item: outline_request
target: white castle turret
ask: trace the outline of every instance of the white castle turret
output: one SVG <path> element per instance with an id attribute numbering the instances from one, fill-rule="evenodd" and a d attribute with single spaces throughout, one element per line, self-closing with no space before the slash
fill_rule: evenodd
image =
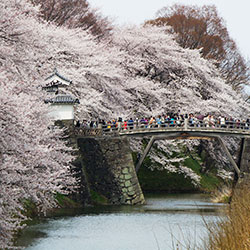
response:
<path id="1" fill-rule="evenodd" d="M 52 120 L 74 120 L 74 108 L 75 104 L 79 104 L 79 100 L 70 94 L 69 95 L 70 90 L 70 86 L 73 82 L 60 75 L 56 69 L 55 69 L 52 75 L 45 79 L 45 85 L 41 88 L 44 90 L 49 94 L 49 98 L 45 99 L 45 103 L 51 104 L 49 106 L 49 116 L 50 116 Z"/>

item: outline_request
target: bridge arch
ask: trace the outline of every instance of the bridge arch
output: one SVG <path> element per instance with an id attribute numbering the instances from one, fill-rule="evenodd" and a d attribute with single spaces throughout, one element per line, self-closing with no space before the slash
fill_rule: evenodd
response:
<path id="1" fill-rule="evenodd" d="M 216 139 L 220 144 L 222 148 L 226 154 L 235 171 L 236 172 L 238 177 L 242 174 L 238 166 L 231 155 L 224 141 L 221 136 L 217 135 L 209 134 L 205 134 L 200 132 L 184 133 L 178 133 L 174 132 L 176 133 L 171 133 L 163 135 L 159 135 L 151 136 L 151 137 L 144 151 L 137 164 L 136 165 L 136 172 L 138 172 L 144 160 L 148 154 L 153 145 L 155 141 L 160 140 L 164 140 L 183 139 L 203 139 L 207 140 Z"/>

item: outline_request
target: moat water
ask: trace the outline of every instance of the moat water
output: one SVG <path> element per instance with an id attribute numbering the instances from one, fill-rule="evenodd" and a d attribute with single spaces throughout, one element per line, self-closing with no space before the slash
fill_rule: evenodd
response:
<path id="1" fill-rule="evenodd" d="M 29 250 L 148 250 L 193 249 L 198 246 L 202 246 L 204 240 L 207 236 L 207 232 L 205 224 L 215 222 L 223 216 L 223 209 L 225 205 L 211 203 L 208 196 L 203 194 L 162 194 L 160 195 L 146 195 L 146 205 L 136 206 L 108 206 L 88 207 L 82 211 L 76 210 L 65 210 L 63 216 L 54 217 L 45 219 L 34 225 L 27 227 L 18 241 L 18 245 L 24 247 Z"/>

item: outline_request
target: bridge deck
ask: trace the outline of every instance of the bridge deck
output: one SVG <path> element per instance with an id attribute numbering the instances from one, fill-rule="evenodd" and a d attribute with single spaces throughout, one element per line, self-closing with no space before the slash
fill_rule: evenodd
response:
<path id="1" fill-rule="evenodd" d="M 230 125 L 226 126 L 216 126 L 212 127 L 200 126 L 190 126 L 186 124 L 182 126 L 178 125 L 151 126 L 151 127 L 144 125 L 131 126 L 126 128 L 122 127 L 119 128 L 115 126 L 104 126 L 101 128 L 84 128 L 86 127 L 75 128 L 75 135 L 79 137 L 94 137 L 117 136 L 141 137 L 150 136 L 161 136 L 173 134 L 173 136 L 186 138 L 191 137 L 207 137 L 209 138 L 219 136 L 231 136 L 245 138 L 250 138 L 250 127 L 239 127 Z"/>
<path id="2" fill-rule="evenodd" d="M 197 127 L 186 127 L 188 128 L 180 127 L 171 127 L 163 128 L 159 127 L 161 128 L 143 128 L 128 130 L 123 130 L 119 131 L 119 135 L 122 136 L 128 136 L 141 137 L 147 135 L 151 136 L 156 135 L 162 135 L 162 136 L 170 134 L 175 133 L 184 137 L 187 136 L 187 137 L 192 136 L 197 136 L 201 137 L 203 136 L 208 137 L 212 137 L 220 135 L 221 136 L 230 136 L 245 137 L 243 138 L 249 137 L 250 139 L 250 130 L 238 129 L 232 129 L 228 128 L 228 129 L 223 128 Z"/>

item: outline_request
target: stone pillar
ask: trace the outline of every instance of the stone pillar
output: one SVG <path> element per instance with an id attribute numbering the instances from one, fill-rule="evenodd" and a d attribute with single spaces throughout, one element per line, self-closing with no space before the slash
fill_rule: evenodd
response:
<path id="1" fill-rule="evenodd" d="M 245 137 L 242 147 L 242 151 L 240 165 L 240 170 L 243 174 L 246 173 L 250 174 L 250 139 L 246 139 Z"/>
<path id="2" fill-rule="evenodd" d="M 89 184 L 91 191 L 106 198 L 110 204 L 129 204 L 133 205 L 138 204 L 143 204 L 145 201 L 135 170 L 128 140 L 126 137 L 104 137 L 100 138 L 78 138 L 78 145 Z"/>

